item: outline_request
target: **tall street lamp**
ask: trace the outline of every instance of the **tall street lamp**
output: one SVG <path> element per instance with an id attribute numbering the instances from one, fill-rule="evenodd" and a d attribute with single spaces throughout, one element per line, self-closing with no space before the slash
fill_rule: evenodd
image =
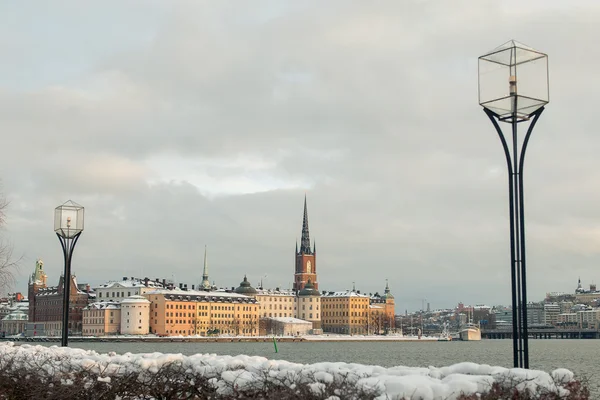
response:
<path id="1" fill-rule="evenodd" d="M 514 367 L 529 368 L 527 310 L 525 239 L 524 201 L 523 188 L 523 169 L 525 154 L 532 131 L 549 100 L 548 59 L 547 55 L 515 41 L 511 40 L 479 58 L 479 103 L 496 129 L 505 153 L 508 171 L 510 228 L 511 275 L 513 330 L 513 355 Z M 518 125 L 525 122 L 529 123 L 524 137 L 518 137 Z M 505 135 L 500 127 L 499 122 L 510 123 L 510 131 Z"/>
<path id="2" fill-rule="evenodd" d="M 84 207 L 70 200 L 55 209 L 54 226 L 54 230 L 61 244 L 63 250 L 64 260 L 63 295 L 63 309 L 61 346 L 68 346 L 69 302 L 70 298 L 71 268 L 71 261 L 74 248 L 84 228 Z"/>

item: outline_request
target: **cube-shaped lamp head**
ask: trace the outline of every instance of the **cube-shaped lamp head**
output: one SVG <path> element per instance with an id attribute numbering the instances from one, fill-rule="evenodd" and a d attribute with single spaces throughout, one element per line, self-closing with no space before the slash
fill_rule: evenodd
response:
<path id="1" fill-rule="evenodd" d="M 546 105 L 549 101 L 548 56 L 521 43 L 511 40 L 479 58 L 479 104 L 492 112 L 501 120 L 509 122 L 515 119 L 519 121 L 528 119 L 534 112 Z"/>
<path id="2" fill-rule="evenodd" d="M 63 238 L 72 238 L 79 233 L 83 231 L 84 227 L 84 207 L 70 200 L 55 209 L 54 230 L 57 234 Z"/>

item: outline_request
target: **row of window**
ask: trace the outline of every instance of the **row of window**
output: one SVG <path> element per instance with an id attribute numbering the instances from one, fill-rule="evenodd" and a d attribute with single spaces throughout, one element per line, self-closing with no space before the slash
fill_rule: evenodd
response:
<path id="1" fill-rule="evenodd" d="M 348 311 L 334 311 L 336 312 L 330 311 L 324 311 L 322 316 L 342 316 L 349 317 L 347 316 L 358 317 L 365 317 L 367 316 L 367 312 L 353 312 L 349 313 Z"/>
<path id="2" fill-rule="evenodd" d="M 166 309 L 182 309 L 193 310 L 196 308 L 191 304 L 166 304 Z M 216 305 L 211 307 L 213 311 L 214 310 L 219 310 L 234 311 L 236 306 L 228 306 Z M 249 306 L 237 306 L 237 311 L 256 311 L 256 306 L 253 307 Z M 198 305 L 198 310 L 207 310 L 211 309 L 208 305 Z M 154 303 L 154 308 L 158 308 L 158 303 Z"/>
<path id="3" fill-rule="evenodd" d="M 118 292 L 106 292 L 105 298 L 113 297 L 112 298 L 118 297 L 116 298 L 123 297 L 129 297 L 131 296 L 131 292 L 129 291 L 127 292 L 127 296 L 125 296 L 125 292 L 124 291 Z M 103 298 L 103 293 L 102 291 L 98 291 L 98 298 Z M 109 294 L 112 294 L 110 297 Z M 136 292 L 133 293 L 136 294 Z"/>

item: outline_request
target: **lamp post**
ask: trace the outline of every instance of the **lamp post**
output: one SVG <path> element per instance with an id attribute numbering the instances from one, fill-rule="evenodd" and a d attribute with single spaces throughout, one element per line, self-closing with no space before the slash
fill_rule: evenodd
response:
<path id="1" fill-rule="evenodd" d="M 69 302 L 70 298 L 71 268 L 71 261 L 74 248 L 84 228 L 84 207 L 70 200 L 55 209 L 54 230 L 61 244 L 63 250 L 64 260 L 63 295 L 63 306 L 62 329 L 61 346 L 68 346 Z"/>
<path id="2" fill-rule="evenodd" d="M 479 103 L 497 131 L 505 154 L 508 170 L 510 229 L 511 279 L 513 328 L 513 357 L 514 367 L 529 368 L 527 310 L 525 238 L 523 167 L 526 149 L 532 132 L 549 99 L 548 62 L 547 55 L 515 41 L 511 40 L 479 58 Z M 529 123 L 524 137 L 518 137 L 518 126 L 522 123 Z M 500 127 L 499 122 L 510 124 L 510 131 L 505 134 Z"/>

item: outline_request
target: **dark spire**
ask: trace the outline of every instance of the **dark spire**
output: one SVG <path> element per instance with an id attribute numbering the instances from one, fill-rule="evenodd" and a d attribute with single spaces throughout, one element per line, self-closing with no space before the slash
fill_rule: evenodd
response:
<path id="1" fill-rule="evenodd" d="M 309 231 L 307 205 L 306 196 L 305 194 L 304 209 L 303 221 L 302 232 L 301 243 L 300 254 L 312 254 L 310 243 Z"/>
<path id="2" fill-rule="evenodd" d="M 313 254 L 316 254 L 316 240 L 313 239 Z"/>
<path id="3" fill-rule="evenodd" d="M 296 254 L 298 254 L 298 242 L 296 239 Z"/>

